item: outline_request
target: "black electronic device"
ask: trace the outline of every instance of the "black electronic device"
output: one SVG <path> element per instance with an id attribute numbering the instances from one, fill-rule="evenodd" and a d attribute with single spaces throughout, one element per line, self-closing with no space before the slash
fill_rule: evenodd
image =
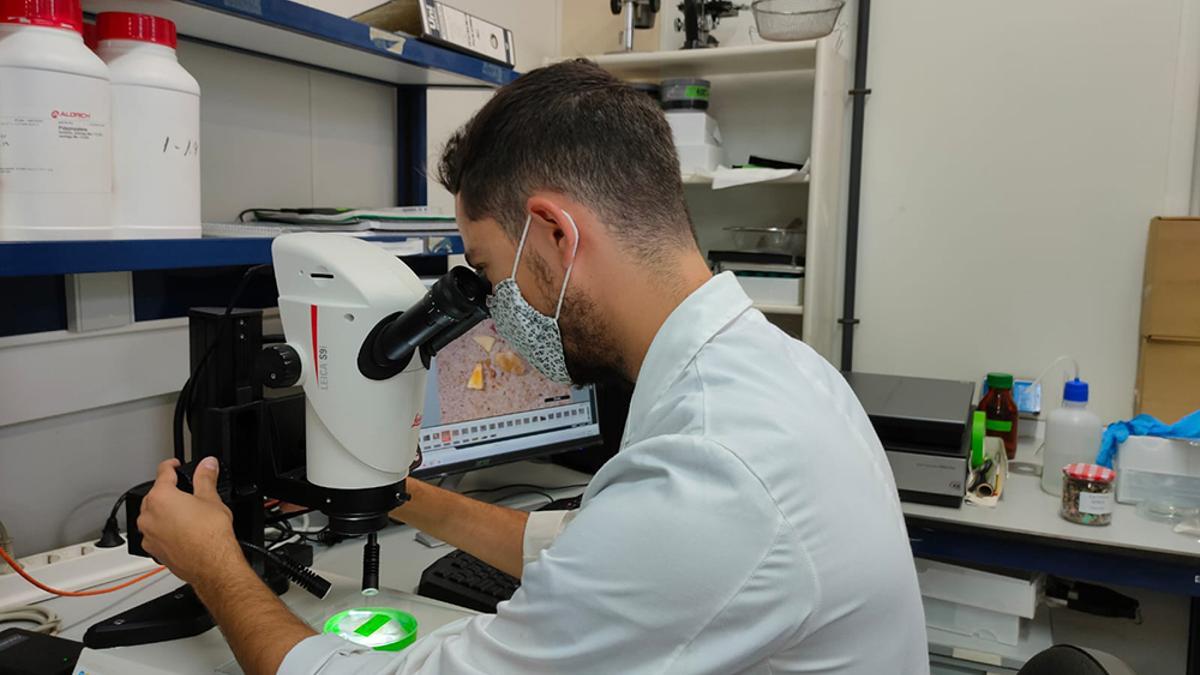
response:
<path id="1" fill-rule="evenodd" d="M 84 645 L 76 641 L 43 634 L 19 628 L 10 628 L 0 632 L 0 675 L 72 675 L 74 669 Z"/>
<path id="2" fill-rule="evenodd" d="M 423 571 L 417 593 L 423 596 L 482 612 L 494 613 L 499 603 L 510 599 L 520 585 L 520 580 L 463 551 L 455 550 L 440 558 Z M 538 509 L 539 511 L 570 510 L 580 508 L 581 495 L 553 501 Z"/>
<path id="3" fill-rule="evenodd" d="M 461 550 L 455 550 L 434 562 L 423 571 L 417 593 L 422 596 L 438 600 L 481 612 L 494 613 L 499 602 L 510 599 L 520 585 L 520 580 Z"/>
<path id="4" fill-rule="evenodd" d="M 970 449 L 970 425 L 973 409 L 974 386 L 972 382 L 852 372 L 843 373 L 867 414 L 886 452 L 902 500 L 959 508 L 965 495 Z"/>
<path id="5" fill-rule="evenodd" d="M 675 30 L 684 32 L 685 40 L 682 49 L 691 49 L 717 47 L 720 42 L 710 34 L 719 24 L 721 19 L 736 17 L 741 9 L 746 9 L 747 5 L 740 5 L 728 0 L 683 0 L 677 7 L 683 14 L 683 18 L 677 18 L 675 22 Z"/>

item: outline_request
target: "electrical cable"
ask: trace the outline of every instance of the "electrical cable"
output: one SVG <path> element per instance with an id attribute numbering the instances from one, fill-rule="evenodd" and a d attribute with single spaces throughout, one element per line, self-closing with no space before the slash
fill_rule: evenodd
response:
<path id="1" fill-rule="evenodd" d="M 302 541 L 301 535 L 297 534 L 289 536 L 286 535 L 279 540 L 272 542 L 267 548 L 268 550 L 273 551 L 284 546 Z"/>
<path id="2" fill-rule="evenodd" d="M 218 334 L 203 355 L 185 382 L 176 401 L 173 418 L 173 437 L 174 455 L 181 463 L 185 463 L 184 442 L 184 422 L 191 426 L 190 412 L 194 399 L 196 384 L 211 356 L 222 339 L 224 331 L 230 323 L 228 319 L 240 297 L 252 279 L 259 274 L 272 269 L 270 264 L 261 264 L 247 268 L 234 290 L 225 308 L 222 321 L 218 328 Z"/>
<path id="3" fill-rule="evenodd" d="M 153 485 L 154 481 L 146 481 L 127 490 L 120 495 L 115 502 L 103 526 L 101 536 L 96 545 L 101 548 L 113 548 L 123 545 L 126 541 L 121 537 L 119 524 L 116 517 L 121 505 L 125 503 L 130 493 L 137 489 L 148 486 Z"/>
<path id="4" fill-rule="evenodd" d="M 258 553 L 279 567 L 291 581 L 319 599 L 325 598 L 331 588 L 332 584 L 309 568 L 287 557 L 266 548 L 247 542 L 239 541 L 240 545 L 244 548 Z"/>
<path id="5" fill-rule="evenodd" d="M 165 570 L 166 566 L 161 566 L 149 572 L 140 575 L 132 579 L 110 587 L 80 591 L 67 591 L 51 587 L 37 580 L 30 575 L 4 550 L 0 548 L 0 557 L 20 576 L 32 585 L 45 592 L 62 597 L 85 597 L 105 594 L 124 589 L 159 573 Z"/>
<path id="6" fill-rule="evenodd" d="M 10 608 L 6 610 L 0 610 L 0 624 L 9 623 L 33 623 L 34 627 L 27 629 L 33 632 L 49 635 L 54 635 L 61 627 L 61 618 L 54 612 L 44 607 L 35 605 L 27 605 Z"/>
<path id="7" fill-rule="evenodd" d="M 589 484 L 578 484 L 559 486 L 543 486 L 521 483 L 516 483 L 492 488 L 468 490 L 459 494 L 466 496 L 477 494 L 484 494 L 517 488 L 526 489 L 533 491 L 550 492 L 554 491 L 581 488 L 585 488 Z"/>

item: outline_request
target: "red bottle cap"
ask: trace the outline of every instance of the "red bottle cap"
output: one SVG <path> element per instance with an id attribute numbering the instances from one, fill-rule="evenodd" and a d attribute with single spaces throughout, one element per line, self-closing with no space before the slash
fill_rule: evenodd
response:
<path id="1" fill-rule="evenodd" d="M 1083 463 L 1073 463 L 1063 467 L 1062 472 L 1071 478 L 1079 480 L 1085 480 L 1090 482 L 1107 483 L 1111 482 L 1115 479 L 1116 475 L 1115 471 L 1098 465 Z"/>
<path id="2" fill-rule="evenodd" d="M 122 12 L 102 12 L 97 17 L 97 33 L 99 41 L 112 40 L 131 40 L 155 43 L 173 48 L 177 47 L 176 27 L 172 21 L 156 16 Z"/>
<path id="3" fill-rule="evenodd" d="M 83 39 L 86 46 L 94 52 L 97 48 L 98 44 L 96 24 L 85 22 L 82 26 Z"/>
<path id="4" fill-rule="evenodd" d="M 83 21 L 80 0 L 0 0 L 0 23 L 20 24 L 33 26 L 57 28 L 82 32 Z"/>

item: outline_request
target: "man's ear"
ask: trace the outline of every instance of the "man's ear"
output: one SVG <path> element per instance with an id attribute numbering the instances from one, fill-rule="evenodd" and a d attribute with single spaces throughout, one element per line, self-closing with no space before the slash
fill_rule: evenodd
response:
<path id="1" fill-rule="evenodd" d="M 529 198 L 527 208 L 533 219 L 531 225 L 549 229 L 548 233 L 552 236 L 557 256 L 564 269 L 572 263 L 578 250 L 581 232 L 571 215 L 563 207 L 560 199 L 555 199 L 548 196 L 536 195 Z"/>

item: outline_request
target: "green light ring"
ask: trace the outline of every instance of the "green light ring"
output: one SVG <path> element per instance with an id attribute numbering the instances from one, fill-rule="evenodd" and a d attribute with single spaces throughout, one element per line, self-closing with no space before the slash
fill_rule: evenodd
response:
<path id="1" fill-rule="evenodd" d="M 342 622 L 349 617 L 351 613 L 362 612 L 368 612 L 378 616 L 385 616 L 399 624 L 405 634 L 401 639 L 391 643 L 372 647 L 375 651 L 386 651 L 395 652 L 400 651 L 414 643 L 418 635 L 418 621 L 413 615 L 392 608 L 376 607 L 361 607 L 348 609 L 337 613 L 326 621 L 323 628 L 323 632 L 341 637 L 357 644 L 362 644 L 351 637 L 342 628 Z"/>

